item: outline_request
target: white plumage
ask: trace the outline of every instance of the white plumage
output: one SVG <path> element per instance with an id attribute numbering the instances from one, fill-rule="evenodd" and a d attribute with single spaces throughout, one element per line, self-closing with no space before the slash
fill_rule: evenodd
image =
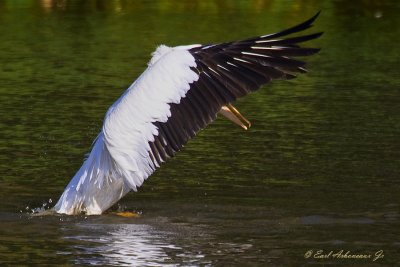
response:
<path id="1" fill-rule="evenodd" d="M 55 207 L 57 213 L 74 214 L 84 212 L 89 215 L 102 213 L 131 190 L 141 186 L 145 179 L 152 174 L 156 167 L 150 158 L 149 153 L 150 148 L 148 142 L 154 141 L 154 136 L 158 136 L 158 130 L 152 122 L 166 122 L 171 115 L 170 110 L 170 103 L 179 103 L 189 89 L 189 84 L 197 80 L 199 76 L 189 68 L 196 66 L 194 58 L 187 50 L 196 46 L 191 46 L 170 48 L 162 44 L 154 53 L 147 69 L 110 108 L 105 117 L 103 128 L 97 139 L 89 156 L 67 187 Z"/>
<path id="2" fill-rule="evenodd" d="M 303 30 L 311 26 L 317 15 L 309 20 L 294 27 L 278 33 L 235 42 L 203 46 L 199 45 L 181 46 L 171 48 L 161 44 L 154 53 L 146 70 L 109 109 L 105 117 L 102 130 L 95 141 L 90 154 L 68 185 L 54 208 L 57 213 L 72 214 L 85 213 L 89 215 L 100 214 L 114 204 L 131 190 L 135 190 L 167 159 L 171 157 L 182 148 L 185 143 L 215 118 L 218 111 L 222 109 L 220 113 L 246 129 L 251 125 L 239 112 L 230 105 L 235 99 L 258 89 L 261 85 L 278 78 L 285 79 L 294 77 L 293 72 L 304 72 L 304 62 L 293 59 L 288 56 L 303 56 L 315 53 L 319 49 L 299 47 L 297 43 L 317 38 L 321 33 L 285 39 L 271 39 Z"/>

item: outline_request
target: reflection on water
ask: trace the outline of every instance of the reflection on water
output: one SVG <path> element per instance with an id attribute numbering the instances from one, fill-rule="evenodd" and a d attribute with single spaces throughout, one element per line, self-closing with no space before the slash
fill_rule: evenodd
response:
<path id="1" fill-rule="evenodd" d="M 169 241 L 168 233 L 155 230 L 150 225 L 132 224 L 100 225 L 88 224 L 80 224 L 77 231 L 83 231 L 85 235 L 66 237 L 68 239 L 78 241 L 79 245 L 75 245 L 75 250 L 80 251 L 75 261 L 78 264 L 101 265 L 105 264 L 119 266 L 142 266 L 146 265 L 153 266 L 173 266 L 173 264 L 168 264 L 171 260 L 169 251 L 181 251 L 183 249 L 167 242 Z"/>
<path id="2" fill-rule="evenodd" d="M 224 213 L 221 206 L 212 206 L 210 210 L 197 210 L 197 205 L 189 205 L 199 216 L 193 217 L 192 213 L 188 213 L 184 206 L 174 205 L 183 208 L 182 213 L 173 215 L 170 211 L 168 218 L 145 215 L 140 218 L 123 218 L 113 215 L 78 217 L 60 216 L 31 216 L 1 213 L 0 244 L 1 264 L 6 265 L 21 265 L 28 261 L 32 265 L 40 265 L 44 262 L 65 264 L 108 266 L 243 266 L 250 262 L 255 266 L 278 265 L 290 266 L 308 250 L 322 249 L 327 250 L 354 250 L 354 246 L 365 252 L 384 251 L 386 256 L 393 255 L 400 244 L 392 235 L 390 229 L 398 228 L 399 212 L 387 214 L 358 214 L 344 217 L 339 214 L 321 215 L 312 215 L 300 217 L 289 216 L 277 211 L 267 211 L 269 215 L 265 216 L 263 208 L 232 207 Z M 157 203 L 167 210 L 170 203 Z M 335 261 L 326 261 L 325 264 L 335 264 Z"/>
<path id="3" fill-rule="evenodd" d="M 151 218 L 130 220 L 118 218 L 114 215 L 106 215 L 98 220 L 86 217 L 83 221 L 69 225 L 63 229 L 63 237 L 68 245 L 67 251 L 63 250 L 57 252 L 58 255 L 68 255 L 73 256 L 73 263 L 80 265 L 139 266 L 186 266 L 211 265 L 228 254 L 245 255 L 253 249 L 253 245 L 249 243 L 231 242 L 216 239 L 212 229 L 202 228 L 195 224 L 179 223 L 174 223 L 164 218 Z M 143 220 L 148 221 L 153 224 L 143 224 Z M 127 223 L 122 221 L 131 221 Z"/>

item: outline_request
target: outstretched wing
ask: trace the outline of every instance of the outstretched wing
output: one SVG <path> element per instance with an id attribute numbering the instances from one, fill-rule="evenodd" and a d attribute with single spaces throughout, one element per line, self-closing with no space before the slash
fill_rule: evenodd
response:
<path id="1" fill-rule="evenodd" d="M 285 36 L 310 28 L 317 15 L 296 26 L 280 32 L 244 40 L 212 45 L 198 45 L 170 48 L 162 47 L 153 57 L 148 68 L 142 75 L 110 109 L 106 116 L 103 129 L 106 147 L 117 164 L 124 172 L 129 185 L 134 190 L 162 163 L 179 151 L 198 131 L 214 120 L 221 107 L 260 88 L 264 84 L 276 79 L 293 79 L 296 73 L 306 72 L 304 62 L 292 57 L 307 56 L 316 53 L 320 49 L 300 47 L 299 43 L 317 38 L 323 33 L 318 33 L 293 37 Z"/>

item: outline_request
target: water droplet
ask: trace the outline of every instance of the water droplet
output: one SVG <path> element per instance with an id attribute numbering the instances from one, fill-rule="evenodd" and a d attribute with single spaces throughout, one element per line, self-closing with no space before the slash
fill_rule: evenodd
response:
<path id="1" fill-rule="evenodd" d="M 377 10 L 374 15 L 374 17 L 378 19 L 382 17 L 383 13 L 381 12 L 383 11 Z"/>

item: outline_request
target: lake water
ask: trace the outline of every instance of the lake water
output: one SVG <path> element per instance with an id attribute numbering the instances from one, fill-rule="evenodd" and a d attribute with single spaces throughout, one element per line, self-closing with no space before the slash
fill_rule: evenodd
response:
<path id="1" fill-rule="evenodd" d="M 400 60 L 400 1 L 220 1 L 216 3 L 209 1 L 143 1 L 1 0 L 0 5 L 0 206 L 0 266 L 31 265 L 163 266 L 396 266 L 400 261 Z M 106 110 L 145 68 L 151 52 L 161 43 L 172 45 L 221 42 L 270 33 L 299 23 L 315 14 L 319 10 L 323 10 L 311 32 L 324 31 L 324 36 L 308 45 L 322 48 L 320 53 L 308 59 L 310 72 L 290 81 L 278 81 L 237 102 L 236 107 L 254 124 L 248 132 L 221 118 L 197 135 L 179 154 L 160 169 L 135 193 L 128 194 L 112 211 L 100 216 L 32 216 L 32 210 L 53 205 L 82 162 L 100 128 Z M 112 212 L 119 209 L 141 213 L 140 218 L 122 218 Z M 350 259 L 343 256 L 349 254 L 366 255 L 368 259 Z"/>

